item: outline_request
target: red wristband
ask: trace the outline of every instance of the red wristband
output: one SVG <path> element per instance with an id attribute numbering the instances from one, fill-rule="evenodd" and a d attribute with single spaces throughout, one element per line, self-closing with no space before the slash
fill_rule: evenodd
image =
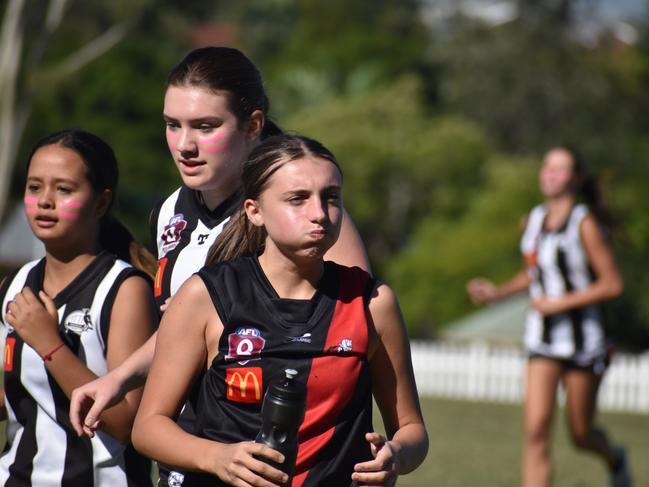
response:
<path id="1" fill-rule="evenodd" d="M 43 361 L 51 361 L 52 359 L 52 355 L 66 344 L 62 342 L 59 344 L 50 351 L 42 356 Z"/>

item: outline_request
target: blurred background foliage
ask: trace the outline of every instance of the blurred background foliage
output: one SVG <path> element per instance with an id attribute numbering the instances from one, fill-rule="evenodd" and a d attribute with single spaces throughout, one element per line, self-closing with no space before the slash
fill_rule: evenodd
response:
<path id="1" fill-rule="evenodd" d="M 30 115 L 19 142 L 10 198 L 19 202 L 23 183 L 24 158 L 37 137 L 61 127 L 78 126 L 102 135 L 113 145 L 121 163 L 120 214 L 142 241 L 148 241 L 146 220 L 151 207 L 180 183 L 166 149 L 161 114 L 166 73 L 191 48 L 210 44 L 238 46 L 260 66 L 270 95 L 273 117 L 282 128 L 318 138 L 334 151 L 344 168 L 346 205 L 364 237 L 375 273 L 396 288 L 412 335 L 433 338 L 442 326 L 472 310 L 463 288 L 467 279 L 482 274 L 502 282 L 521 266 L 518 244 L 524 214 L 540 200 L 535 179 L 543 152 L 557 143 L 569 143 L 579 148 L 599 176 L 608 201 L 621 226 L 613 244 L 626 280 L 626 294 L 609 307 L 616 336 L 630 348 L 649 348 L 649 199 L 646 188 L 649 178 L 649 30 L 646 18 L 634 19 L 632 42 L 597 22 L 595 0 L 552 0 L 507 2 L 515 14 L 500 22 L 487 22 L 450 2 L 403 0 L 273 0 L 219 1 L 136 0 L 108 2 L 70 0 L 61 26 L 48 42 L 39 69 L 30 69 L 27 62 L 20 75 L 19 95 L 30 100 Z M 74 72 L 58 72 L 54 67 L 85 43 L 119 22 L 127 22 L 128 32 L 113 48 Z M 34 47 L 29 40 L 42 26 L 46 0 L 31 1 L 23 24 L 26 35 L 22 55 L 27 61 Z"/>

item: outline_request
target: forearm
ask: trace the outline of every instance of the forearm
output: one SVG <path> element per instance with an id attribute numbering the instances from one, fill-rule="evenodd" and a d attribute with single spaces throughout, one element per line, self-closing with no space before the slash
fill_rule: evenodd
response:
<path id="1" fill-rule="evenodd" d="M 427 432 L 423 424 L 419 423 L 413 423 L 402 427 L 396 432 L 390 442 L 396 454 L 398 471 L 400 475 L 409 473 L 415 469 L 422 463 L 426 456 L 429 444 Z"/>
<path id="2" fill-rule="evenodd" d="M 70 399 L 73 390 L 99 377 L 89 369 L 68 347 L 64 346 L 53 354 L 51 360 L 45 360 L 46 367 L 66 396 Z M 101 429 L 119 440 L 125 442 L 129 440 L 133 419 L 135 415 L 141 392 L 137 392 L 137 398 L 132 396 L 106 411 L 102 416 L 102 424 Z"/>
<path id="3" fill-rule="evenodd" d="M 501 300 L 524 291 L 528 290 L 531 280 L 527 271 L 528 270 L 523 269 L 511 279 L 502 284 L 497 287 L 495 300 Z"/>
<path id="4" fill-rule="evenodd" d="M 186 432 L 176 424 L 174 420 L 164 415 L 157 414 L 146 417 L 137 416 L 132 433 L 132 441 L 135 448 L 144 455 L 159 462 L 185 470 L 213 473 L 207 460 L 213 457 L 210 450 L 218 448 L 219 443 L 192 435 Z"/>
<path id="5" fill-rule="evenodd" d="M 126 392 L 143 386 L 146 380 L 149 369 L 154 356 L 156 340 L 158 335 L 157 330 L 145 343 L 119 365 L 110 371 L 119 381 L 122 385 L 122 389 Z"/>
<path id="6" fill-rule="evenodd" d="M 594 284 L 585 289 L 569 292 L 559 298 L 560 304 L 558 312 L 568 311 L 599 303 L 618 297 L 622 291 L 622 286 L 621 282 L 596 281 Z"/>

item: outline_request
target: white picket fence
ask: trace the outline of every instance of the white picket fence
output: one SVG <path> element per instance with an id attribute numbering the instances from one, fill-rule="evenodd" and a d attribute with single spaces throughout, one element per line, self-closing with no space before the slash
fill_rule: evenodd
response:
<path id="1" fill-rule="evenodd" d="M 513 346 L 499 346 L 482 343 L 463 343 L 415 341 L 411 342 L 413 364 L 418 389 L 420 396 L 453 398 L 466 400 L 520 403 L 523 395 L 525 358 L 521 349 Z M 611 364 L 605 375 L 599 392 L 598 406 L 601 410 L 649 413 L 649 351 L 641 355 L 615 354 Z M 559 395 L 559 401 L 563 402 L 563 394 Z"/>

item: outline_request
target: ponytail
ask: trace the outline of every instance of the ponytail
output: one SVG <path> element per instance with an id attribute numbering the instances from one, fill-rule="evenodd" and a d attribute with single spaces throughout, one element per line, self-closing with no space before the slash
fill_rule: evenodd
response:
<path id="1" fill-rule="evenodd" d="M 266 232 L 264 227 L 257 227 L 250 222 L 245 212 L 242 207 L 233 215 L 210 249 L 205 262 L 206 265 L 219 262 L 229 261 L 247 255 L 256 255 L 263 247 L 266 236 Z"/>
<path id="2" fill-rule="evenodd" d="M 267 117 L 265 120 L 263 128 L 260 137 L 261 140 L 274 136 L 278 135 L 282 135 L 284 132 L 274 121 Z"/>
<path id="3" fill-rule="evenodd" d="M 590 174 L 585 174 L 581 183 L 579 194 L 587 205 L 600 224 L 608 231 L 613 230 L 616 225 L 603 199 L 597 179 Z"/>
<path id="4" fill-rule="evenodd" d="M 136 241 L 128 229 L 116 218 L 109 214 L 100 219 L 99 242 L 102 248 L 114 254 L 120 259 L 128 262 L 136 268 L 144 272 L 152 278 L 154 278 L 157 268 L 157 262 L 153 255 Z"/>

